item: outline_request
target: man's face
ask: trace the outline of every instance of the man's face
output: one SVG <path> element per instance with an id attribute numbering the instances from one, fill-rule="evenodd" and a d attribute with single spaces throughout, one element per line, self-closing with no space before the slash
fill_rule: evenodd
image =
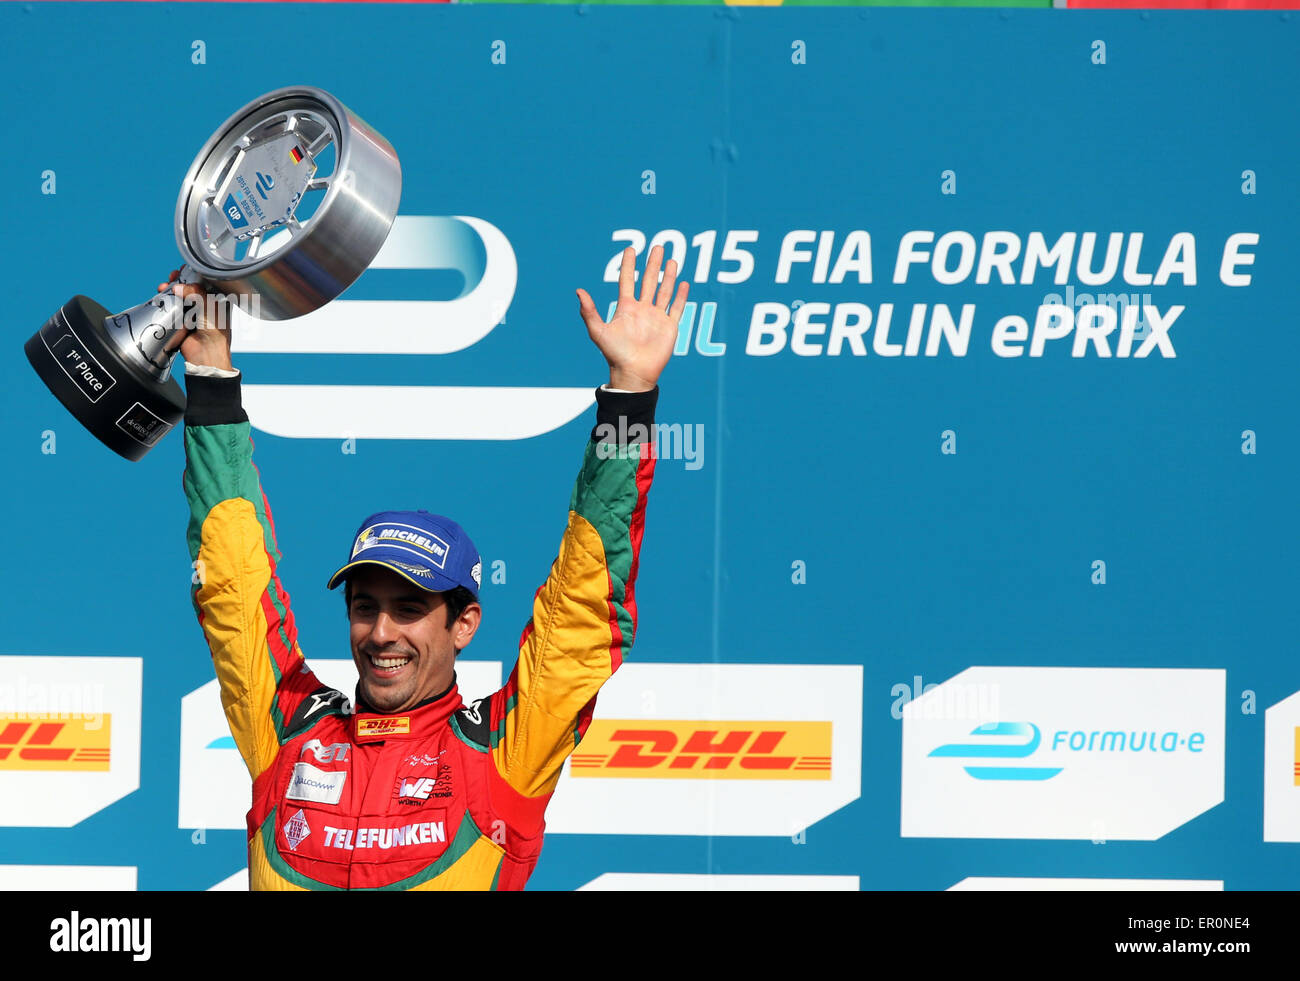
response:
<path id="1" fill-rule="evenodd" d="M 361 696 L 377 711 L 390 713 L 408 710 L 423 700 L 443 692 L 452 684 L 457 648 L 466 647 L 477 627 L 482 609 L 473 603 L 448 627 L 444 599 L 440 594 L 427 592 L 391 570 L 376 566 L 362 566 L 352 575 L 349 611 L 351 651 L 359 673 Z"/>

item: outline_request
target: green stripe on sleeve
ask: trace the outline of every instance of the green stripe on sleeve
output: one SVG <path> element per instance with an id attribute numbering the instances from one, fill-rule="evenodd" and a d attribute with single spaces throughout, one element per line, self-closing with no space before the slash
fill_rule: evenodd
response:
<path id="1" fill-rule="evenodd" d="M 631 570 L 633 552 L 629 529 L 638 498 L 636 472 L 640 459 L 640 442 L 621 447 L 594 441 L 587 443 L 583 464 L 570 498 L 570 509 L 589 522 L 601 538 L 611 582 L 619 627 L 626 646 L 631 646 L 634 630 L 631 616 L 626 607 L 626 584 Z"/>

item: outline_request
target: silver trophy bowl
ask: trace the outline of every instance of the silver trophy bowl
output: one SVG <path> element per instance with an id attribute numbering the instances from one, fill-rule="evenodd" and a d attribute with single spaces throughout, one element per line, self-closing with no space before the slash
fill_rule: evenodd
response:
<path id="1" fill-rule="evenodd" d="M 238 302 L 259 320 L 280 321 L 311 313 L 340 295 L 373 261 L 390 231 L 401 195 L 401 173 L 397 155 L 386 139 L 332 95 L 315 87 L 295 86 L 269 92 L 239 109 L 205 142 L 184 178 L 175 209 L 176 242 L 184 261 L 179 280 L 200 285 L 207 294 Z M 27 356 L 46 385 L 96 437 L 128 459 L 139 460 L 183 417 L 185 399 L 171 374 L 176 352 L 189 330 L 199 326 L 193 307 L 169 290 L 115 315 L 82 295 L 71 299 L 25 344 Z"/>

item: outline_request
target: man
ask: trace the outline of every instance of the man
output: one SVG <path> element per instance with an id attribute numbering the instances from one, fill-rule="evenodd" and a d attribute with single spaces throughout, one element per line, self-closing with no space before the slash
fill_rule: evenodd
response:
<path id="1" fill-rule="evenodd" d="M 608 432 L 637 433 L 652 423 L 659 376 L 671 356 L 689 284 L 674 292 L 676 264 L 670 260 L 658 285 L 662 249 L 650 250 L 639 300 L 634 293 L 635 252 L 623 252 L 616 314 L 605 324 L 585 290 L 576 291 L 589 335 L 609 363 L 609 383 L 597 390 L 597 423 L 570 500 L 568 525 L 549 576 L 537 593 L 509 681 L 491 697 L 465 705 L 455 686 L 454 657 L 471 642 L 480 622 L 481 558 L 458 523 L 427 512 L 380 512 L 364 521 L 330 587 L 346 582 L 352 656 L 359 672 L 355 710 L 343 695 L 321 684 L 303 660 L 287 595 L 276 573 L 279 554 L 270 510 L 252 462 L 248 419 L 240 404 L 240 377 L 231 364 L 229 329 L 195 329 L 181 345 L 187 376 L 185 492 L 192 508 L 187 540 L 197 569 L 194 603 L 214 661 L 229 725 L 253 779 L 253 804 L 248 816 L 250 882 L 253 889 L 521 889 L 539 859 L 547 807 L 562 766 L 588 728 L 597 692 L 631 647 L 636 627 L 635 582 L 646 500 L 656 462 L 644 442 L 623 447 L 596 442 Z M 175 285 L 182 297 L 199 290 Z"/>

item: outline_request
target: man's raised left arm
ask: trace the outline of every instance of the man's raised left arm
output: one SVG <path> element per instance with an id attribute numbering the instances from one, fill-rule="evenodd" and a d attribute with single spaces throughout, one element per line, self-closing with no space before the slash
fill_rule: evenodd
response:
<path id="1" fill-rule="evenodd" d="M 676 262 L 669 261 L 659 284 L 662 249 L 656 246 L 648 256 L 640 300 L 634 294 L 635 252 L 624 250 L 616 312 L 608 323 L 601 320 L 589 295 L 579 289 L 580 310 L 589 334 L 610 365 L 610 383 L 597 390 L 597 416 L 570 499 L 567 527 L 547 580 L 535 595 L 532 615 L 521 636 L 518 661 L 505 686 L 493 696 L 480 734 L 500 776 L 515 793 L 520 825 L 539 821 L 565 760 L 579 743 L 590 721 L 597 691 L 619 666 L 633 643 L 637 627 L 635 589 L 647 496 L 655 468 L 652 438 L 659 377 L 671 356 L 688 291 L 684 282 L 674 296 Z"/>

